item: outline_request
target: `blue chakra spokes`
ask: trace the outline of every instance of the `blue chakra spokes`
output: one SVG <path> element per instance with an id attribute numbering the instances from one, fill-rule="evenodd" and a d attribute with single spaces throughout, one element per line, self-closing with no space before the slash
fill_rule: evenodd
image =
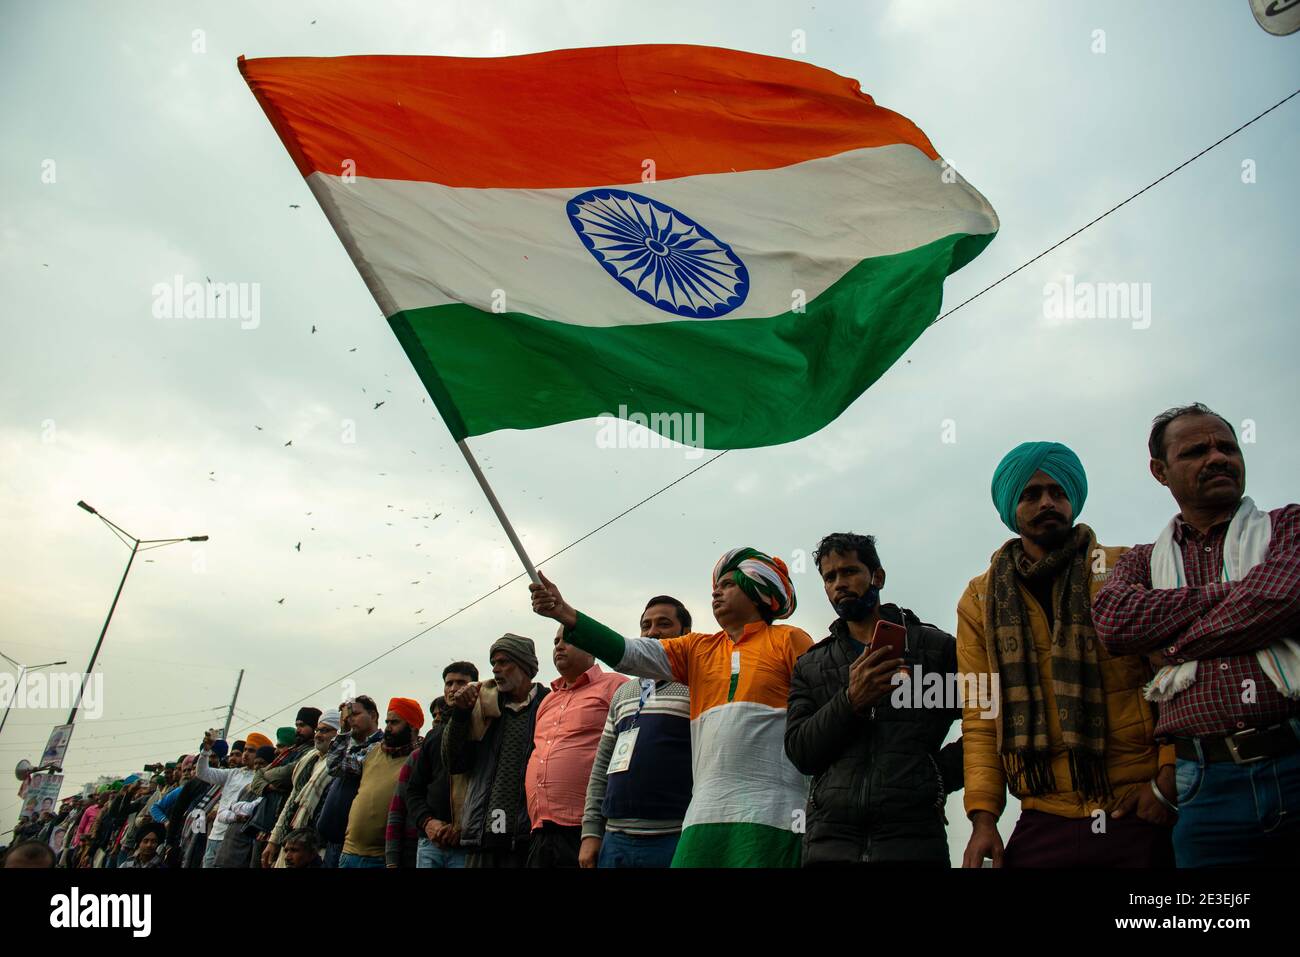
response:
<path id="1" fill-rule="evenodd" d="M 610 275 L 645 302 L 676 315 L 697 318 L 712 318 L 731 312 L 744 301 L 750 288 L 747 268 L 727 244 L 684 214 L 654 199 L 619 189 L 606 188 L 587 191 L 569 200 L 566 209 L 572 225 L 585 246 Z"/>

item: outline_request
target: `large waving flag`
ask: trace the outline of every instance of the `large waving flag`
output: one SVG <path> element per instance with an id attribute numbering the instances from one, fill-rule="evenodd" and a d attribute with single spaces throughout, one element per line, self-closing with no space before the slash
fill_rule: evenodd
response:
<path id="1" fill-rule="evenodd" d="M 794 440 L 824 427 L 889 368 L 938 314 L 944 279 L 989 244 L 999 224 L 989 203 L 940 159 L 926 135 L 908 119 L 876 105 L 856 82 L 805 63 L 709 47 L 649 45 L 570 50 L 502 58 L 378 56 L 240 59 L 241 71 L 337 232 L 456 439 L 507 428 L 530 428 L 607 413 L 703 414 L 702 444 L 710 448 L 754 447 Z"/>

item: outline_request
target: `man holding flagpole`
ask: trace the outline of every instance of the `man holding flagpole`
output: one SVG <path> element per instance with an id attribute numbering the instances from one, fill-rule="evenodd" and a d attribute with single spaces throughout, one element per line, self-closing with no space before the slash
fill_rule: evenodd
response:
<path id="1" fill-rule="evenodd" d="M 531 587 L 533 612 L 563 624 L 565 642 L 587 650 L 618 671 L 640 677 L 681 682 L 689 687 L 694 788 L 673 862 L 673 867 L 793 867 L 799 864 L 807 780 L 786 758 L 783 741 L 790 680 L 796 659 L 814 643 L 802 629 L 774 623 L 793 614 L 796 606 L 795 592 L 784 561 L 751 548 L 735 548 L 723 555 L 712 572 L 712 608 L 720 630 L 711 634 L 692 632 L 675 638 L 625 638 L 572 608 L 545 576 Z M 615 754 L 635 751 L 635 735 L 629 730 L 615 743 Z"/>

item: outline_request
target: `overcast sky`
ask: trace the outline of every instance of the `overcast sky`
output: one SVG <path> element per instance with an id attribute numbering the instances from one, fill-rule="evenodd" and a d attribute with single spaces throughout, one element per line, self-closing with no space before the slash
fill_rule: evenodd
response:
<path id="1" fill-rule="evenodd" d="M 235 67 L 237 57 L 379 53 L 483 56 L 624 43 L 689 42 L 801 58 L 859 80 L 864 91 L 912 120 L 999 212 L 1002 232 L 983 255 L 946 283 L 945 309 L 962 301 L 1300 86 L 1300 37 L 1273 38 L 1256 26 L 1246 3 L 875 3 L 242 3 L 5 3 L 0 89 L 0 255 L 4 332 L 0 361 L 1 651 L 24 662 L 87 660 L 127 558 L 127 548 L 74 503 L 82 498 L 140 538 L 209 534 L 211 542 L 146 552 L 131 573 L 99 661 L 106 679 L 103 719 L 79 723 L 66 766 L 71 785 L 191 751 L 205 728 L 219 722 L 241 667 L 246 670 L 234 728 L 267 732 L 291 721 L 301 696 L 322 709 L 338 704 L 345 675 L 383 704 L 392 695 L 434 698 L 444 663 L 467 657 L 486 669 L 488 644 L 506 630 L 534 637 L 549 681 L 551 629 L 528 612 L 526 584 L 519 581 L 369 667 L 357 667 L 502 584 L 519 571 L 508 544 L 382 316 Z M 1249 493 L 1266 509 L 1295 499 L 1297 314 L 1298 97 L 1100 224 L 931 329 L 883 379 L 821 433 L 785 446 L 731 453 L 545 566 L 574 605 L 630 633 L 647 596 L 677 594 L 707 627 L 709 570 L 725 548 L 747 543 L 798 563 L 827 531 L 873 532 L 889 577 L 884 596 L 953 631 L 957 596 L 1007 536 L 988 498 L 990 472 L 1005 450 L 1025 439 L 1059 439 L 1079 451 L 1091 491 L 1082 516 L 1108 545 L 1152 540 L 1175 506 L 1145 470 L 1148 421 L 1166 406 L 1201 399 L 1255 433 L 1245 448 Z M 501 432 L 471 442 L 535 560 L 553 553 L 703 461 L 677 449 L 600 449 L 594 419 L 530 432 Z M 174 277 L 260 284 L 261 321 L 154 318 L 151 288 Z M 1073 282 L 1150 284 L 1150 320 L 1050 318 L 1043 287 Z M 36 758 L 63 711 L 14 711 L 0 741 L 0 765 Z M 820 639 L 833 616 L 808 563 L 793 622 Z M 969 833 L 957 794 L 948 807 L 955 862 Z M 11 823 L 18 799 L 0 796 L 0 827 Z"/>

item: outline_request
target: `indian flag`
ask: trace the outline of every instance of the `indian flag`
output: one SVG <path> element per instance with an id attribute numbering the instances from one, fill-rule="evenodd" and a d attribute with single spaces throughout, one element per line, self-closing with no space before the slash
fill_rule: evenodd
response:
<path id="1" fill-rule="evenodd" d="M 373 56 L 239 60 L 240 70 L 334 227 L 456 440 L 505 428 L 523 429 L 624 411 L 666 425 L 676 415 L 698 415 L 705 448 L 740 448 L 788 442 L 821 429 L 885 372 L 938 315 L 944 278 L 976 256 L 993 238 L 999 223 L 990 203 L 941 160 L 925 134 L 909 120 L 876 104 L 856 82 L 806 63 L 709 47 L 649 45 L 568 50 L 504 58 Z"/>

